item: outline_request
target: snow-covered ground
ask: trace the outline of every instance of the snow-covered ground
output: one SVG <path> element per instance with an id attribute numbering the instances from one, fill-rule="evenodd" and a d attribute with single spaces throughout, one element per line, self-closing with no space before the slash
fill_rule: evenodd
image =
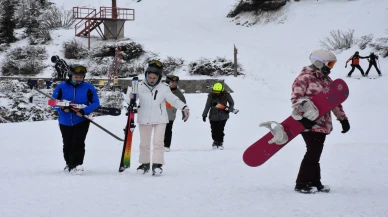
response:
<path id="1" fill-rule="evenodd" d="M 203 57 L 223 56 L 232 59 L 233 43 L 239 48 L 239 60 L 243 65 L 246 75 L 238 78 L 226 77 L 226 82 L 234 91 L 235 107 L 241 110 L 237 115 L 232 114 L 226 125 L 225 151 L 211 151 L 210 125 L 202 121 L 201 115 L 206 101 L 206 94 L 185 94 L 192 114 L 187 122 L 181 121 L 179 113 L 173 129 L 172 152 L 166 154 L 166 163 L 163 177 L 136 174 L 139 138 L 137 129 L 134 136 L 131 168 L 123 173 L 117 173 L 123 144 L 91 125 L 86 143 L 85 172 L 82 176 L 72 176 L 63 172 L 62 143 L 57 121 L 0 124 L 0 217 L 93 216 L 247 216 L 302 217 L 319 216 L 326 217 L 339 216 L 343 217 L 368 216 L 388 217 L 387 199 L 388 189 L 388 147 L 385 124 L 388 120 L 385 114 L 388 106 L 385 100 L 387 76 L 376 79 L 345 79 L 348 69 L 344 69 L 345 61 L 358 47 L 338 54 L 338 62 L 332 73 L 332 78 L 344 78 L 350 88 L 350 96 L 343 105 L 352 129 L 346 134 L 342 134 L 340 124 L 334 120 L 334 131 L 327 138 L 321 161 L 323 183 L 331 186 L 332 190 L 329 194 L 304 195 L 295 193 L 293 189 L 300 162 L 305 151 L 303 140 L 299 136 L 262 166 L 253 168 L 246 166 L 242 160 L 242 154 L 248 146 L 265 134 L 267 130 L 259 127 L 259 123 L 268 120 L 283 121 L 291 112 L 290 94 L 292 82 L 303 66 L 309 64 L 308 55 L 332 29 L 354 29 L 357 36 L 373 33 L 377 37 L 385 36 L 388 2 L 383 0 L 338 1 L 333 0 L 292 2 L 287 5 L 284 24 L 269 24 L 246 27 L 237 26 L 225 17 L 235 0 L 213 0 L 181 1 L 175 0 L 153 1 L 144 0 L 118 3 L 120 7 L 130 7 L 136 9 L 136 21 L 126 24 L 126 35 L 135 41 L 144 45 L 146 49 L 167 56 L 183 57 L 187 62 Z M 127 118 L 123 115 L 118 117 L 96 117 L 95 121 L 121 136 Z M 100 1 L 83 0 L 78 6 L 90 6 L 109 5 L 110 0 Z M 68 39 L 72 36 L 72 30 L 58 30 L 55 34 Z M 384 75 L 388 69 L 388 61 L 384 58 L 380 63 Z M 184 79 L 192 78 L 184 71 L 175 72 Z M 59 4 L 65 3 L 66 8 L 78 5 L 58 0 Z M 360 55 L 368 55 L 370 50 L 362 50 Z M 359 78 L 361 74 L 356 70 L 352 75 Z M 373 69 L 369 76 L 378 76 Z M 366 69 L 367 61 L 362 61 L 362 66 Z M 50 51 L 60 53 L 51 46 Z M 62 43 L 54 42 L 59 48 Z"/>

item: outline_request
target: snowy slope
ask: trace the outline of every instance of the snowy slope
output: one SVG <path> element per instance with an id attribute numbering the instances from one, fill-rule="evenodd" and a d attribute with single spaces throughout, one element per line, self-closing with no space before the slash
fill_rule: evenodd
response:
<path id="1" fill-rule="evenodd" d="M 387 90 L 386 84 L 388 79 L 385 75 L 378 79 L 345 79 L 350 88 L 350 96 L 343 105 L 350 120 L 351 130 L 346 134 L 340 134 L 341 125 L 334 122 L 334 132 L 327 138 L 322 158 L 322 182 L 333 187 L 330 194 L 302 195 L 294 192 L 293 188 L 299 165 L 305 151 L 303 140 L 299 136 L 261 167 L 253 168 L 246 166 L 242 160 L 242 154 L 247 147 L 268 131 L 258 126 L 260 122 L 270 120 L 281 121 L 290 114 L 290 99 L 291 84 L 303 66 L 309 64 L 308 55 L 331 30 L 354 28 L 357 35 L 374 34 L 382 37 L 386 26 L 388 2 L 381 0 L 292 2 L 288 5 L 284 24 L 270 24 L 247 27 L 237 26 L 225 17 L 235 0 L 211 0 L 183 1 L 173 0 L 153 1 L 144 0 L 119 3 L 121 7 L 135 8 L 137 20 L 126 24 L 126 35 L 150 50 L 165 55 L 181 57 L 188 61 L 204 57 L 224 56 L 232 59 L 233 43 L 239 48 L 239 61 L 243 64 L 247 75 L 239 78 L 227 77 L 225 82 L 234 90 L 233 97 L 240 113 L 231 116 L 226 126 L 225 151 L 212 151 L 209 122 L 203 123 L 201 117 L 207 94 L 185 94 L 192 113 L 189 121 L 185 123 L 178 118 L 174 124 L 172 152 L 166 154 L 165 176 L 157 178 L 147 175 L 136 174 L 139 138 L 137 129 L 135 133 L 131 169 L 121 174 L 117 173 L 122 144 L 92 125 L 86 141 L 85 172 L 84 176 L 71 176 L 60 171 L 64 167 L 60 133 L 56 121 L 4 124 L 0 124 L 0 217 L 39 216 L 157 216 L 271 216 L 278 217 L 299 216 L 303 217 L 318 216 L 326 217 L 337 216 L 349 217 L 358 216 L 388 216 L 387 200 L 388 186 L 388 151 L 385 124 L 388 120 L 385 114 L 388 104 L 383 97 Z M 126 120 L 125 116 L 113 117 L 97 117 L 95 121 L 121 136 Z M 346 60 L 356 48 L 337 55 L 338 61 L 331 78 L 344 78 L 350 68 L 343 68 Z M 74 4 L 58 0 L 60 4 L 64 2 L 66 7 L 109 5 L 109 1 L 81 1 Z M 59 30 L 60 39 L 71 37 L 72 30 Z M 383 75 L 388 69 L 388 60 L 381 60 Z M 182 70 L 179 75 L 186 79 L 191 78 Z M 369 50 L 359 51 L 365 56 Z M 370 76 L 378 75 L 372 70 Z M 360 76 L 356 70 L 354 77 Z M 206 77 L 196 76 L 200 80 Z M 58 52 L 52 47 L 51 52 Z"/>

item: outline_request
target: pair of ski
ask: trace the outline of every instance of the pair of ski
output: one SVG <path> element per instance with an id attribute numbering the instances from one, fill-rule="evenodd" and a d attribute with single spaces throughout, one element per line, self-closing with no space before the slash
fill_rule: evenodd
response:
<path id="1" fill-rule="evenodd" d="M 46 105 L 60 107 L 71 107 L 79 109 L 83 109 L 84 108 L 88 106 L 84 104 L 79 104 L 73 103 L 69 101 L 65 100 L 60 100 L 43 98 L 39 97 L 30 97 L 30 102 L 33 103 L 40 105 Z M 103 107 L 99 106 L 96 110 L 93 111 L 106 115 L 118 116 L 121 114 L 121 110 L 117 108 Z"/>
<path id="2" fill-rule="evenodd" d="M 97 123 L 92 120 L 89 116 L 85 115 L 83 117 L 99 128 L 113 137 L 118 140 L 124 142 L 123 147 L 122 155 L 120 161 L 119 172 L 123 172 L 126 169 L 130 167 L 131 152 L 132 144 L 132 139 L 133 133 L 136 127 L 134 121 L 134 114 L 137 113 L 136 97 L 138 82 L 138 77 L 134 77 L 132 81 L 132 93 L 134 94 L 134 98 L 131 102 L 128 107 L 128 111 L 127 116 L 128 114 L 127 124 L 125 130 L 125 138 L 124 140 L 114 134 Z M 42 91 L 37 88 L 37 84 L 32 82 L 27 82 L 31 89 L 33 89 L 44 96 L 51 99 L 47 101 L 49 105 L 54 106 L 70 106 L 71 109 L 75 109 L 84 108 L 86 105 L 75 104 L 68 101 L 63 101 L 57 100 L 48 94 Z M 30 101 L 34 100 L 31 97 Z"/>

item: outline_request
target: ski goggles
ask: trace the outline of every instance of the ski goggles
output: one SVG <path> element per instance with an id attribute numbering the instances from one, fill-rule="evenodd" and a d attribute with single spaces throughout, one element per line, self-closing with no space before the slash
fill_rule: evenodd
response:
<path id="1" fill-rule="evenodd" d="M 148 63 L 150 65 L 148 66 L 153 66 L 161 69 L 162 67 L 163 69 L 163 64 L 159 61 L 157 60 L 153 60 Z"/>
<path id="2" fill-rule="evenodd" d="M 179 77 L 175 76 L 174 77 L 170 77 L 169 79 L 170 83 L 171 81 L 176 82 L 180 81 L 179 80 Z"/>
<path id="3" fill-rule="evenodd" d="M 310 59 L 313 59 L 321 62 L 325 65 L 330 68 L 333 68 L 336 62 L 337 61 L 326 61 L 319 57 L 311 54 L 310 57 Z"/>
<path id="4" fill-rule="evenodd" d="M 82 74 L 82 75 L 86 74 L 86 67 L 82 66 L 75 66 L 77 67 L 73 67 L 72 70 L 75 75 L 77 75 Z"/>

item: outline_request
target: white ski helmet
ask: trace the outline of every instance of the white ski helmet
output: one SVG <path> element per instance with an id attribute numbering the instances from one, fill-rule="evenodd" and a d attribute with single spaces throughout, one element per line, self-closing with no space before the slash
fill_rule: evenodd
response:
<path id="1" fill-rule="evenodd" d="M 309 58 L 311 62 L 316 68 L 321 69 L 325 66 L 326 66 L 331 69 L 333 67 L 337 60 L 336 56 L 332 52 L 327 50 L 319 49 L 320 50 L 316 50 L 311 53 Z"/>

